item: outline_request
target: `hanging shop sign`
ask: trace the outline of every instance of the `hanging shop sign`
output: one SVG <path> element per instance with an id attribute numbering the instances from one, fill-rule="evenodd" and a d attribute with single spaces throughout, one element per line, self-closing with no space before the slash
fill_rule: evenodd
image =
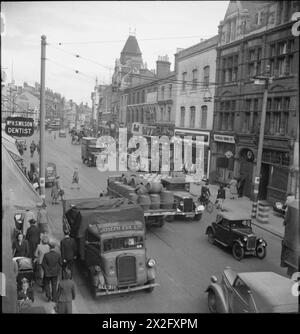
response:
<path id="1" fill-rule="evenodd" d="M 244 151 L 244 155 L 245 159 L 249 162 L 253 162 L 254 160 L 254 154 L 252 150 L 248 149 Z"/>
<path id="2" fill-rule="evenodd" d="M 215 134 L 214 137 L 214 141 L 223 142 L 231 143 L 235 143 L 235 140 L 233 136 L 219 135 Z"/>
<path id="3" fill-rule="evenodd" d="M 6 133 L 11 136 L 22 137 L 29 137 L 33 135 L 34 133 L 34 121 L 32 118 L 18 117 L 7 117 L 6 121 L 5 130 Z"/>
<path id="4" fill-rule="evenodd" d="M 233 155 L 233 152 L 229 151 L 228 150 L 225 154 L 226 158 L 230 159 Z"/>

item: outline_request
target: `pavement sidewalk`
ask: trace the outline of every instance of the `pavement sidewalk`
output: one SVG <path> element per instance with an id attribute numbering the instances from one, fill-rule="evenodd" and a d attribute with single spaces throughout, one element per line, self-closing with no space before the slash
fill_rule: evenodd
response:
<path id="1" fill-rule="evenodd" d="M 251 217 L 252 206 L 253 202 L 249 198 L 245 197 L 234 199 L 230 199 L 230 193 L 228 188 L 226 188 L 226 198 L 224 202 L 224 208 L 225 210 L 238 212 L 249 215 Z M 283 239 L 284 231 L 283 218 L 275 214 L 271 208 L 269 215 L 269 219 L 268 223 L 261 223 L 256 219 L 252 219 L 252 223 L 256 226 L 273 234 Z M 209 185 L 211 193 L 211 198 L 214 203 L 217 195 L 218 189 L 218 185 Z M 197 189 L 196 191 L 198 193 Z"/>

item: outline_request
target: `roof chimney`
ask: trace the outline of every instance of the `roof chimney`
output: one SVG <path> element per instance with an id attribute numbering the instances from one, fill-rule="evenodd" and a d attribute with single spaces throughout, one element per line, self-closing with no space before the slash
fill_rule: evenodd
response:
<path id="1" fill-rule="evenodd" d="M 169 59 L 167 55 L 165 56 L 158 56 L 158 60 L 156 62 L 156 72 L 158 77 L 164 77 L 169 75 L 170 73 L 170 68 L 171 62 L 170 64 Z"/>

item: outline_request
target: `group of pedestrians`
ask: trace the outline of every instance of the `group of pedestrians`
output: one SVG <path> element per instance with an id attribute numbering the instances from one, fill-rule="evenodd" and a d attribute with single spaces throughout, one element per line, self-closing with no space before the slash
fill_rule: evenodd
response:
<path id="1" fill-rule="evenodd" d="M 13 258 L 20 257 L 29 258 L 33 264 L 34 280 L 42 287 L 48 301 L 52 301 L 56 303 L 56 313 L 72 313 L 72 302 L 75 298 L 75 285 L 72 279 L 74 261 L 76 258 L 77 249 L 75 240 L 71 238 L 68 231 L 64 232 L 65 236 L 60 243 L 60 250 L 54 243 L 49 241 L 48 232 L 48 220 L 45 205 L 41 205 L 37 215 L 38 223 L 36 220 L 34 214 L 31 210 L 27 210 L 17 223 L 18 232 L 13 241 Z M 34 297 L 33 290 L 28 279 L 23 278 L 21 287 L 18 290 L 18 301 L 24 304 L 34 302 Z"/>
<path id="2" fill-rule="evenodd" d="M 56 249 L 54 243 L 49 243 L 49 250 L 44 253 L 41 263 L 41 269 L 43 270 L 44 278 L 44 290 L 48 301 L 52 301 L 56 303 L 56 313 L 72 313 L 72 302 L 75 298 L 75 285 L 72 279 L 73 273 L 73 264 L 76 257 L 76 252 L 77 252 L 75 240 L 69 236 L 69 232 L 65 232 L 65 236 L 60 243 L 60 251 Z M 60 273 L 62 278 L 59 280 Z"/>

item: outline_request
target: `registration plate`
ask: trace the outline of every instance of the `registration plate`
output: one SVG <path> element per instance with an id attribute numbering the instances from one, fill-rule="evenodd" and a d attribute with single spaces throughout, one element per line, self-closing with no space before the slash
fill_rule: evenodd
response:
<path id="1" fill-rule="evenodd" d="M 186 215 L 185 216 L 189 218 L 194 217 L 194 213 L 186 213 Z"/>
<path id="2" fill-rule="evenodd" d="M 98 289 L 109 290 L 115 290 L 117 288 L 116 285 L 109 285 L 103 284 L 105 285 L 100 285 L 99 284 Z"/>

